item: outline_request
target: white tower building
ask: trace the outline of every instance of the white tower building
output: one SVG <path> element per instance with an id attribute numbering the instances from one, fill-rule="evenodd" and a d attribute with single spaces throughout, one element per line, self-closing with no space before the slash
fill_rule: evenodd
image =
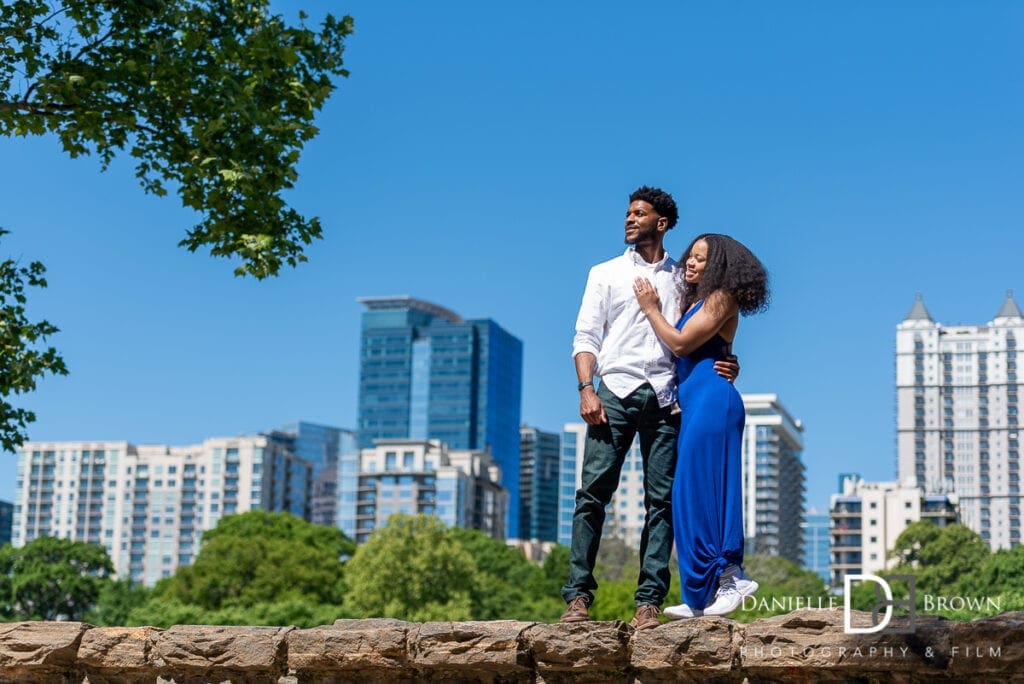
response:
<path id="1" fill-rule="evenodd" d="M 929 493 L 955 492 L 959 499 L 961 521 L 980 535 L 994 549 L 1013 547 L 1020 543 L 1020 452 L 1019 445 L 1017 352 L 1018 340 L 1024 338 L 1024 318 L 1012 295 L 1011 290 L 992 321 L 980 326 L 945 326 L 933 321 L 919 294 L 904 321 L 896 327 L 896 360 L 898 471 L 901 480 L 910 479 Z"/>

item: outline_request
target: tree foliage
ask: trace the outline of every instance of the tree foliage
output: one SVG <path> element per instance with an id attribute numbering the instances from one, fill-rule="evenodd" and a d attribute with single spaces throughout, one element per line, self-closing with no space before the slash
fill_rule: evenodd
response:
<path id="1" fill-rule="evenodd" d="M 386 525 L 377 529 L 368 541 L 359 547 L 347 565 L 348 592 L 345 605 L 355 614 L 367 617 L 390 617 L 415 621 L 442 620 L 466 620 L 472 617 L 472 591 L 478 568 L 473 558 L 448 532 L 443 523 L 435 517 L 421 515 L 413 517 L 399 514 L 390 517 Z"/>
<path id="2" fill-rule="evenodd" d="M 132 611 L 145 604 L 150 595 L 150 590 L 138 582 L 134 582 L 128 579 L 117 579 L 103 585 L 95 605 L 85 618 L 91 624 L 106 626 L 119 626 L 128 625 Z"/>
<path id="3" fill-rule="evenodd" d="M 922 593 L 950 595 L 961 594 L 971 583 L 970 576 L 978 570 L 990 555 L 990 549 L 978 534 L 961 524 L 940 527 L 928 521 L 918 521 L 908 526 L 898 537 L 890 556 L 899 562 L 891 574 L 909 573 L 915 575 L 916 589 Z"/>
<path id="4" fill-rule="evenodd" d="M 101 546 L 78 541 L 48 537 L 40 537 L 19 548 L 8 546 L 0 548 L 0 608 L 7 619 L 26 620 L 81 620 L 96 603 L 104 586 L 110 583 L 113 565 L 105 549 Z"/>
<path id="5" fill-rule="evenodd" d="M 297 181 L 296 167 L 303 145 L 319 132 L 312 120 L 334 88 L 330 76 L 348 76 L 342 64 L 343 42 L 353 29 L 352 18 L 327 15 L 318 31 L 302 24 L 293 26 L 269 11 L 269 0 L 62 0 L 20 0 L 0 4 L 0 135 L 56 135 L 70 157 L 95 152 L 105 170 L 116 154 L 126 151 L 135 161 L 136 175 L 145 191 L 164 196 L 169 186 L 178 192 L 183 205 L 202 215 L 180 244 L 191 251 L 207 247 L 214 256 L 241 258 L 236 274 L 263 278 L 304 260 L 303 248 L 322 233 L 318 219 L 307 219 L 288 206 L 281 195 Z"/>
<path id="6" fill-rule="evenodd" d="M 476 572 L 470 585 L 471 611 L 473 619 L 480 620 L 508 619 L 546 621 L 557 619 L 565 608 L 557 590 L 564 581 L 567 564 L 557 568 L 556 582 L 551 582 L 543 567 L 539 567 L 527 560 L 521 551 L 489 536 L 478 530 L 455 527 L 448 530 L 447 535 L 469 553 L 476 565 Z"/>
<path id="7" fill-rule="evenodd" d="M 343 558 L 354 553 L 355 544 L 338 529 L 314 524 L 288 513 L 250 512 L 221 518 L 216 527 L 204 533 L 202 545 L 193 565 L 180 568 L 174 576 L 157 586 L 153 601 L 175 601 L 209 611 L 227 608 L 247 608 L 263 603 L 275 603 L 292 600 L 318 604 L 336 605 L 341 603 L 345 594 Z"/>
<path id="8" fill-rule="evenodd" d="M 26 431 L 28 424 L 35 421 L 35 412 L 12 405 L 11 399 L 15 396 L 34 391 L 38 380 L 47 374 L 67 375 L 67 370 L 64 361 L 55 348 L 45 346 L 45 340 L 59 330 L 48 321 L 30 322 L 26 312 L 26 287 L 46 288 L 45 268 L 39 261 L 24 265 L 13 259 L 7 259 L 0 264 L 0 449 L 13 453 L 28 437 Z M 8 232 L 0 229 L 0 238 Z"/>

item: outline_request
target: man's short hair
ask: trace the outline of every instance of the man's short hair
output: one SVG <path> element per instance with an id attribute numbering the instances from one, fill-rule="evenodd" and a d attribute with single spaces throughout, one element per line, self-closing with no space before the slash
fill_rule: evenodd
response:
<path id="1" fill-rule="evenodd" d="M 674 228 L 678 220 L 678 209 L 675 201 L 671 195 L 659 188 L 655 188 L 646 186 L 641 186 L 630 195 L 629 199 L 630 203 L 637 200 L 644 201 L 650 204 L 659 215 L 668 219 L 668 229 Z"/>

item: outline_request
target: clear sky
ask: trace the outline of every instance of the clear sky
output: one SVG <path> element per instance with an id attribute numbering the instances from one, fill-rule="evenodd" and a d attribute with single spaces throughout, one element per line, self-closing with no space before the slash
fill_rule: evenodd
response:
<path id="1" fill-rule="evenodd" d="M 736 347 L 743 369 L 737 385 L 742 392 L 774 392 L 805 425 L 808 503 L 825 508 L 839 472 L 858 471 L 872 480 L 895 477 L 893 336 L 920 289 L 934 318 L 945 324 L 991 321 L 1009 287 L 1024 295 L 1024 4 L 1017 2 L 724 3 L 644 2 L 440 2 L 361 0 L 325 3 L 305 1 L 274 5 L 293 19 L 302 5 L 350 13 L 357 26 L 346 51 L 351 77 L 342 81 L 317 122 L 323 130 L 303 155 L 293 206 L 324 221 L 325 239 L 308 249 L 309 263 L 267 282 L 232 277 L 233 263 L 176 248 L 193 218 L 172 198 L 147 197 L 136 184 L 127 159 L 101 174 L 96 158 L 66 159 L 55 139 L 0 140 L 0 225 L 9 229 L 0 251 L 47 264 L 50 288 L 32 295 L 29 314 L 54 321 L 71 376 L 47 380 L 24 402 L 39 413 L 29 435 L 36 440 L 111 440 L 179 444 L 271 428 L 298 419 L 355 427 L 360 296 L 407 294 L 449 307 L 466 317 L 490 317 L 524 341 L 523 420 L 551 432 L 579 416 L 570 347 L 574 321 L 588 267 L 622 252 L 622 222 L 628 195 L 639 184 L 659 185 L 676 194 L 682 217 L 666 244 L 677 255 L 697 231 L 728 232 L 750 246 L 772 271 L 774 303 L 768 313 L 741 322 Z M 13 497 L 15 456 L 0 458 L 0 499 Z"/>

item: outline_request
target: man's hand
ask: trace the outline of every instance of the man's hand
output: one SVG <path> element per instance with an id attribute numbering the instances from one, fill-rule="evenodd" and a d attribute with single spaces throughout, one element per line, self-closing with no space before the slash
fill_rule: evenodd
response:
<path id="1" fill-rule="evenodd" d="M 581 391 L 580 402 L 580 415 L 588 425 L 598 425 L 608 422 L 603 404 L 597 395 L 592 386 L 588 386 Z"/>
<path id="2" fill-rule="evenodd" d="M 726 379 L 731 383 L 734 383 L 739 374 L 740 368 L 738 361 L 738 357 L 734 355 L 728 355 L 724 360 L 718 361 L 714 364 L 714 368 L 717 374 Z"/>

